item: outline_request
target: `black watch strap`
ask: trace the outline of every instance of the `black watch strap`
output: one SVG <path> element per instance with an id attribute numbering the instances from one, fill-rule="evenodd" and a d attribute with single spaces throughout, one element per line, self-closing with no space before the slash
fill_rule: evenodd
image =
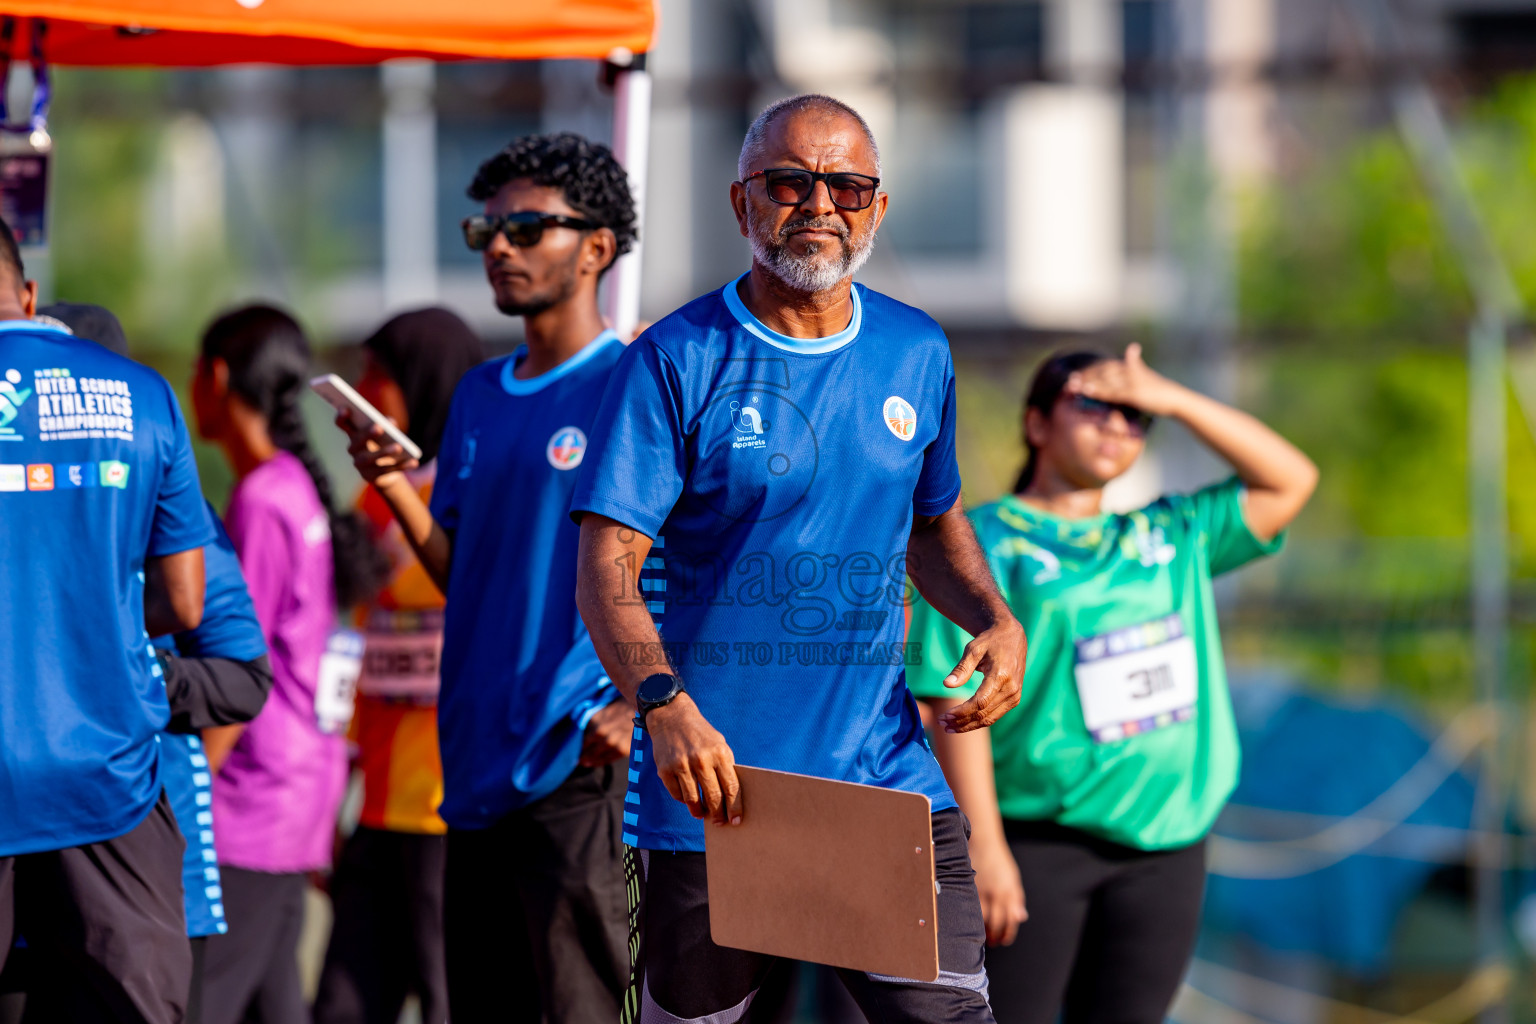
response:
<path id="1" fill-rule="evenodd" d="M 635 724 L 644 729 L 647 714 L 651 711 L 669 704 L 686 691 L 682 680 L 675 675 L 668 673 L 656 673 L 642 681 L 636 692 L 636 710 Z"/>

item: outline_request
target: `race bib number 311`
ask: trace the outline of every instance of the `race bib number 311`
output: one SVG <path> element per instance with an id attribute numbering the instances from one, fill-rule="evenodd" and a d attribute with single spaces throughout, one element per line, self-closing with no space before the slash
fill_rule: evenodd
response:
<path id="1" fill-rule="evenodd" d="M 1113 742 L 1192 718 L 1198 698 L 1198 669 L 1193 640 L 1186 634 L 1180 615 L 1174 615 L 1077 641 L 1075 677 L 1086 726 L 1097 742 Z"/>

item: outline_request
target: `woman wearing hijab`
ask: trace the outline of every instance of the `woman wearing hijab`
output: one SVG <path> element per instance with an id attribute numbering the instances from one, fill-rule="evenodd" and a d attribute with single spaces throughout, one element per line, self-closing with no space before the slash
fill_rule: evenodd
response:
<path id="1" fill-rule="evenodd" d="M 444 791 L 435 718 L 444 599 L 414 556 L 382 497 L 369 485 L 358 505 L 391 566 L 387 587 L 359 619 L 367 641 L 351 732 L 363 781 L 363 804 L 358 826 L 341 851 L 331 889 L 335 920 L 314 1011 L 316 1024 L 395 1024 L 408 993 L 417 994 L 424 1024 L 442 1024 L 448 1020 L 442 925 L 443 878 L 446 825 L 436 812 Z M 421 465 L 408 474 L 425 502 L 435 477 L 437 453 L 453 392 L 463 374 L 483 359 L 480 341 L 463 321 L 448 310 L 431 308 L 398 315 L 364 343 L 369 362 L 357 390 L 401 427 L 422 450 Z"/>

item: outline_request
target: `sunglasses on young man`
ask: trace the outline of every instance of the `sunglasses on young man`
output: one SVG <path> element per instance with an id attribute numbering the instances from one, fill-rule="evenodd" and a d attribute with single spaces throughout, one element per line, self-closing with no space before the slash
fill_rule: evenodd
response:
<path id="1" fill-rule="evenodd" d="M 521 248 L 533 247 L 539 244 L 547 227 L 564 227 L 576 230 L 593 230 L 600 226 L 594 222 L 570 216 L 532 211 L 525 211 L 497 216 L 476 215 L 465 218 L 461 223 L 466 243 L 471 250 L 482 251 L 488 248 L 498 233 L 502 234 L 511 245 Z"/>
<path id="2" fill-rule="evenodd" d="M 804 203 L 811 195 L 817 182 L 824 182 L 834 206 L 854 212 L 865 209 L 873 202 L 880 178 L 848 172 L 818 172 L 797 168 L 769 168 L 747 175 L 739 184 L 745 185 L 758 177 L 763 178 L 768 199 L 779 205 L 792 206 Z"/>
<path id="3" fill-rule="evenodd" d="M 1072 396 L 1073 405 L 1079 411 L 1101 422 L 1106 421 L 1112 412 L 1119 411 L 1124 419 L 1130 432 L 1137 436 L 1145 436 L 1153 425 L 1154 416 L 1136 407 L 1127 404 L 1106 402 L 1078 394 Z"/>

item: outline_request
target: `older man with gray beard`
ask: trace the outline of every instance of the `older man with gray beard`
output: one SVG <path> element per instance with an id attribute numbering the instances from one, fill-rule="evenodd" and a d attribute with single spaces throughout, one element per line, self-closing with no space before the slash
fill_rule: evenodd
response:
<path id="1" fill-rule="evenodd" d="M 571 514 L 581 522 L 577 601 L 605 668 L 637 711 L 624 821 L 640 909 L 631 911 L 637 960 L 625 1017 L 646 1024 L 729 1024 L 747 1018 L 757 992 L 790 965 L 773 957 L 717 946 L 710 937 L 703 828 L 739 825 L 743 809 L 735 762 L 926 794 L 932 805 L 941 976 L 935 984 L 841 970 L 842 979 L 869 1018 L 885 1022 L 991 1022 L 983 960 L 983 922 L 968 856 L 964 820 L 928 746 L 903 673 L 905 579 L 974 638 L 949 677 L 952 686 L 983 673 L 978 694 L 945 715 L 944 728 L 961 733 L 991 724 L 1018 701 L 1025 635 L 1001 597 L 962 509 L 954 450 L 955 383 L 947 340 L 930 317 L 850 281 L 868 254 L 889 200 L 879 189 L 879 154 L 867 123 L 847 104 L 812 94 L 782 101 L 763 112 L 747 132 L 731 203 L 754 258 L 749 272 L 658 322 L 628 349 L 614 368 L 573 495 Z"/>

